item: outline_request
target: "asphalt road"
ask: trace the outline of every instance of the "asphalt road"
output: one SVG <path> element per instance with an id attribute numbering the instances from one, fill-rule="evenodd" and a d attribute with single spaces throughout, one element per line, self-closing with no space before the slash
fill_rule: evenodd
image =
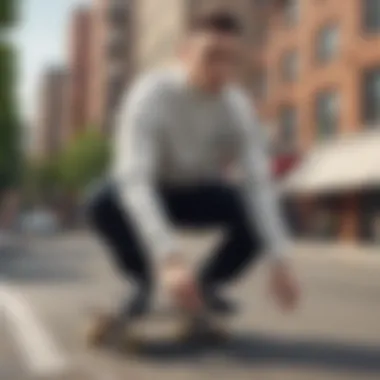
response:
<path id="1" fill-rule="evenodd" d="M 112 308 L 129 287 L 121 282 L 107 258 L 104 248 L 87 235 L 78 234 L 48 239 L 33 239 L 22 242 L 16 250 L 0 252 L 0 378 L 10 380 L 46 379 L 50 380 L 110 380 L 129 379 L 134 380 L 157 379 L 162 380 L 217 379 L 303 380 L 322 379 L 380 379 L 380 257 L 368 257 L 360 252 L 351 252 L 347 255 L 328 252 L 326 249 L 297 253 L 295 261 L 303 289 L 303 299 L 300 309 L 293 315 L 283 315 L 266 295 L 266 265 L 260 265 L 246 275 L 244 279 L 228 291 L 240 301 L 242 312 L 231 322 L 234 334 L 231 343 L 218 349 L 196 352 L 179 347 L 157 346 L 139 358 L 86 349 L 82 338 L 88 310 L 93 307 Z M 213 242 L 213 237 L 198 236 L 194 238 L 186 236 L 183 241 L 195 263 Z"/>

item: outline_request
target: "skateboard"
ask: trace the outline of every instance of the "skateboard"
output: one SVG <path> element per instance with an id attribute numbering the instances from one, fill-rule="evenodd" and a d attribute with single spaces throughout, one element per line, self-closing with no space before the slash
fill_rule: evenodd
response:
<path id="1" fill-rule="evenodd" d="M 86 336 L 86 342 L 88 347 L 97 348 L 110 348 L 133 353 L 143 352 L 148 346 L 169 345 L 199 345 L 204 346 L 221 344 L 227 340 L 229 336 L 228 318 L 226 316 L 208 312 L 202 310 L 196 314 L 192 314 L 172 308 L 164 310 L 154 310 L 139 317 L 121 321 L 113 313 L 102 312 L 92 315 L 87 327 Z"/>

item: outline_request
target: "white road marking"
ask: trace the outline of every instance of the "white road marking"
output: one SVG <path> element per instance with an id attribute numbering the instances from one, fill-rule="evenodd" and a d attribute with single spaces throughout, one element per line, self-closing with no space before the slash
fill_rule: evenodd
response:
<path id="1" fill-rule="evenodd" d="M 68 369 L 68 360 L 58 348 L 51 336 L 43 326 L 35 315 L 23 296 L 9 286 L 0 283 L 0 306 L 3 310 L 12 327 L 11 331 L 18 344 L 18 347 L 23 354 L 27 365 L 31 373 L 38 376 L 46 376 L 59 374 Z"/>

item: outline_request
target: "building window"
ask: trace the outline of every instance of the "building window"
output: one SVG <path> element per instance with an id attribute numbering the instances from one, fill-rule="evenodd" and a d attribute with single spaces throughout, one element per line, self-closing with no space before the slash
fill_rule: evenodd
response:
<path id="1" fill-rule="evenodd" d="M 115 78 L 122 78 L 124 75 L 126 70 L 124 64 L 123 66 L 123 62 L 109 62 L 107 66 L 108 66 L 108 72 L 110 79 L 111 77 L 113 81 L 114 79 Z"/>
<path id="2" fill-rule="evenodd" d="M 252 90 L 255 97 L 257 99 L 263 100 L 267 95 L 268 87 L 267 76 L 265 72 L 264 71 L 260 71 L 256 73 L 255 73 L 253 77 L 252 86 L 253 86 Z"/>
<path id="3" fill-rule="evenodd" d="M 292 82 L 296 80 L 298 76 L 299 67 L 298 56 L 296 52 L 295 51 L 291 51 L 284 54 L 281 61 L 281 71 L 282 79 L 286 82 Z"/>
<path id="4" fill-rule="evenodd" d="M 363 10 L 364 18 L 364 29 L 369 32 L 373 32 L 378 33 L 380 32 L 380 0 L 364 0 L 362 1 L 364 8 L 364 12 Z"/>
<path id="5" fill-rule="evenodd" d="M 123 60 L 125 56 L 126 52 L 126 48 L 127 48 L 125 40 L 118 40 L 114 39 L 109 41 L 108 46 L 108 56 L 110 59 L 117 60 Z"/>
<path id="6" fill-rule="evenodd" d="M 287 0 L 285 1 L 284 10 L 284 17 L 285 25 L 289 27 L 293 26 L 297 24 L 299 20 L 300 10 L 300 0 Z"/>
<path id="7" fill-rule="evenodd" d="M 338 51 L 339 37 L 339 30 L 337 24 L 327 25 L 322 28 L 318 34 L 317 39 L 317 46 L 316 44 L 317 52 L 317 60 L 320 62 L 325 63 L 330 61 L 336 57 Z"/>
<path id="8" fill-rule="evenodd" d="M 128 19 L 128 8 L 125 3 L 119 2 L 114 2 L 109 5 L 108 14 L 109 20 L 110 25 L 125 26 Z"/>
<path id="9" fill-rule="evenodd" d="M 292 106 L 285 106 L 280 109 L 279 116 L 279 120 L 278 124 L 279 130 L 276 151 L 287 152 L 293 151 L 296 147 L 297 129 L 297 117 L 298 119 L 296 108 Z"/>
<path id="10" fill-rule="evenodd" d="M 267 36 L 267 27 L 265 18 L 260 20 L 255 20 L 252 27 L 251 38 L 252 41 L 255 46 L 260 47 L 265 43 Z"/>
<path id="11" fill-rule="evenodd" d="M 363 99 L 364 121 L 369 124 L 380 123 L 380 66 L 378 68 L 368 71 L 364 74 L 363 87 Z"/>
<path id="12" fill-rule="evenodd" d="M 110 110 L 114 110 L 118 105 L 121 98 L 122 97 L 125 86 L 125 80 L 126 79 L 118 77 L 120 78 L 110 78 L 108 84 L 108 109 Z"/>
<path id="13" fill-rule="evenodd" d="M 317 97 L 316 102 L 316 123 L 317 135 L 322 139 L 330 137 L 336 135 L 338 131 L 339 115 L 339 94 L 335 91 L 328 91 L 320 93 Z"/>

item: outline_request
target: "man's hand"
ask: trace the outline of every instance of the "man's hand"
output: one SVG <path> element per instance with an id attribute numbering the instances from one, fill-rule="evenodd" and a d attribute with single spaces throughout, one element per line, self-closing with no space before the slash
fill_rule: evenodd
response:
<path id="1" fill-rule="evenodd" d="M 299 301 L 300 295 L 300 291 L 299 287 L 298 282 L 292 270 L 290 263 L 284 261 L 280 261 L 272 264 L 270 278 L 270 289 L 277 302 L 279 303 L 280 307 L 287 311 L 294 310 L 297 306 Z"/>
<path id="2" fill-rule="evenodd" d="M 201 299 L 198 287 L 191 269 L 181 258 L 174 258 L 167 261 L 163 266 L 161 275 L 163 284 L 166 290 L 172 298 L 176 305 L 188 311 L 197 311 L 201 306 Z"/>

